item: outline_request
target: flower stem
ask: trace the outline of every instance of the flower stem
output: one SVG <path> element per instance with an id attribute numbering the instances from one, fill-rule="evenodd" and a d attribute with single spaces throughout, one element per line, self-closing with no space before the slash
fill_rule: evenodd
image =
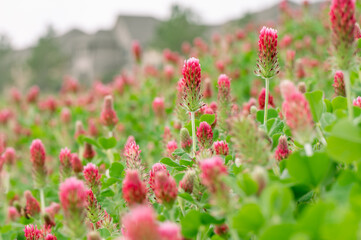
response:
<path id="1" fill-rule="evenodd" d="M 307 156 L 309 157 L 313 155 L 313 152 L 312 147 L 310 143 L 306 143 L 304 146 L 305 151 Z"/>
<path id="2" fill-rule="evenodd" d="M 348 113 L 349 120 L 353 121 L 353 108 L 351 100 L 351 84 L 349 72 L 348 70 L 344 70 L 343 72 L 344 74 L 344 78 L 346 94 L 347 101 Z"/>
<path id="3" fill-rule="evenodd" d="M 192 146 L 193 144 L 192 153 L 193 157 L 195 157 L 196 153 L 196 137 L 195 122 L 195 112 L 191 112 L 191 116 L 192 132 Z"/>
<path id="4" fill-rule="evenodd" d="M 44 214 L 45 212 L 45 202 L 44 193 L 44 189 L 42 188 L 39 189 L 40 193 L 41 208 L 41 213 Z"/>
<path id="5" fill-rule="evenodd" d="M 319 136 L 321 143 L 325 146 L 327 146 L 327 143 L 322 132 L 321 127 L 319 122 L 317 123 L 316 124 L 316 130 Z"/>
<path id="6" fill-rule="evenodd" d="M 267 119 L 268 109 L 269 93 L 269 79 L 267 78 L 265 78 L 265 90 L 266 88 L 265 94 L 265 98 L 264 113 L 264 125 L 266 126 Z"/>

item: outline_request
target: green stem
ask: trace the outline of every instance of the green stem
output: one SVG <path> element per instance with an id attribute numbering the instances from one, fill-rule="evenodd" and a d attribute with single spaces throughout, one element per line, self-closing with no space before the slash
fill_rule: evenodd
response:
<path id="1" fill-rule="evenodd" d="M 39 189 L 40 193 L 41 208 L 41 213 L 44 214 L 45 212 L 45 202 L 44 193 L 44 189 L 42 188 Z"/>
<path id="2" fill-rule="evenodd" d="M 269 79 L 267 78 L 265 78 L 265 98 L 264 113 L 264 125 L 266 126 L 267 119 L 268 109 L 269 92 Z"/>
<path id="3" fill-rule="evenodd" d="M 192 143 L 193 147 L 192 152 L 194 158 L 196 154 L 196 137 L 195 122 L 195 112 L 191 112 L 191 116 L 192 132 Z"/>
<path id="4" fill-rule="evenodd" d="M 348 113 L 349 120 L 352 121 L 353 119 L 353 106 L 351 100 L 351 84 L 349 72 L 348 70 L 345 70 L 343 71 L 344 75 L 344 79 L 346 94 L 347 101 Z"/>
<path id="5" fill-rule="evenodd" d="M 306 143 L 304 146 L 305 151 L 307 156 L 309 157 L 313 155 L 313 151 L 312 146 L 310 143 Z"/>
<path id="6" fill-rule="evenodd" d="M 183 202 L 181 198 L 179 197 L 178 196 L 178 201 L 181 212 L 184 217 L 185 215 L 185 214 L 183 206 Z"/>
<path id="7" fill-rule="evenodd" d="M 316 130 L 319 136 L 321 143 L 325 146 L 327 146 L 327 143 L 322 132 L 321 127 L 319 122 L 317 123 L 316 124 Z"/>

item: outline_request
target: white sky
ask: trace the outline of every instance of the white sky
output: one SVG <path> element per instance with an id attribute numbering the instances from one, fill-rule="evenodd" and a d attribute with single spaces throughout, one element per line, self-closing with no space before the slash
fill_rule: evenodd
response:
<path id="1" fill-rule="evenodd" d="M 171 5 L 175 3 L 192 8 L 201 18 L 203 22 L 215 24 L 223 22 L 241 16 L 244 12 L 253 11 L 270 6 L 279 0 L 0 0 L 0 34 L 6 34 L 10 39 L 14 48 L 24 48 L 36 42 L 36 39 L 44 33 L 47 26 L 51 24 L 58 33 L 63 33 L 73 28 L 78 28 L 90 33 L 102 29 L 107 29 L 111 28 L 115 21 L 116 16 L 120 14 L 137 15 L 148 15 L 164 19 L 169 16 L 169 10 Z M 293 0 L 301 2 L 304 0 Z"/>

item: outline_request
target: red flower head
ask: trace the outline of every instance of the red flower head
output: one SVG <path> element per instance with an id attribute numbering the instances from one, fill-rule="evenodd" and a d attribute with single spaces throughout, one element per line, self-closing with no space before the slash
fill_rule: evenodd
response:
<path id="1" fill-rule="evenodd" d="M 124 237 L 129 240 L 160 240 L 160 235 L 158 229 L 158 225 L 156 220 L 156 216 L 154 210 L 149 206 L 145 205 L 141 205 L 132 209 L 129 213 L 124 216 L 122 220 L 123 226 L 122 230 Z"/>
<path id="2" fill-rule="evenodd" d="M 11 221 L 16 221 L 19 217 L 20 219 L 20 215 L 18 211 L 15 207 L 11 206 L 8 209 L 8 219 Z"/>
<path id="3" fill-rule="evenodd" d="M 8 147 L 7 147 L 3 153 L 2 156 L 4 159 L 5 163 L 7 163 L 9 165 L 14 165 L 16 160 L 16 152 L 14 148 Z"/>
<path id="4" fill-rule="evenodd" d="M 164 165 L 160 163 L 155 163 L 152 167 L 152 168 L 149 173 L 149 184 L 150 188 L 154 191 L 155 183 L 155 179 L 156 173 L 160 171 L 164 171 L 168 176 L 169 174 L 169 173 L 165 166 L 166 165 Z"/>
<path id="5" fill-rule="evenodd" d="M 353 100 L 353 105 L 361 108 L 361 98 L 359 95 L 357 98 Z"/>
<path id="6" fill-rule="evenodd" d="M 40 90 L 38 86 L 32 86 L 29 90 L 27 94 L 27 98 L 26 98 L 28 103 L 35 103 L 38 99 L 39 94 Z"/>
<path id="7" fill-rule="evenodd" d="M 127 167 L 131 169 L 137 169 L 137 165 L 138 167 L 141 163 L 140 155 L 141 151 L 139 147 L 139 145 L 137 145 L 133 137 L 131 135 L 128 139 L 126 144 L 124 148 L 124 156 L 126 157 Z"/>
<path id="8" fill-rule="evenodd" d="M 132 45 L 132 49 L 133 55 L 135 59 L 138 63 L 141 61 L 141 57 L 142 51 L 141 47 L 138 41 L 136 40 L 134 41 L 133 41 Z"/>
<path id="9" fill-rule="evenodd" d="M 64 179 L 70 176 L 71 175 L 72 165 L 71 161 L 72 157 L 72 155 L 71 151 L 67 148 L 62 148 L 59 155 L 60 165 L 60 173 L 63 179 Z"/>
<path id="10" fill-rule="evenodd" d="M 330 11 L 329 13 L 330 17 L 332 33 L 332 41 L 335 53 L 336 59 L 337 64 L 340 69 L 344 70 L 348 69 L 352 59 L 354 52 L 354 46 L 353 46 L 355 39 L 354 35 L 355 33 L 355 26 L 356 22 L 355 13 L 355 0 L 332 0 Z"/>
<path id="11" fill-rule="evenodd" d="M 83 136 L 86 135 L 86 131 L 85 130 L 82 122 L 78 120 L 79 121 L 76 121 L 75 130 L 75 134 L 74 136 L 76 140 L 79 136 Z"/>
<path id="12" fill-rule="evenodd" d="M 205 149 L 209 148 L 212 144 L 213 140 L 213 132 L 211 126 L 206 122 L 201 122 L 198 128 L 197 129 L 197 137 L 198 141 L 204 149 Z"/>
<path id="13" fill-rule="evenodd" d="M 39 202 L 34 198 L 30 191 L 25 191 L 24 194 L 26 201 L 25 212 L 28 217 L 33 217 L 39 214 L 40 212 L 41 211 Z"/>
<path id="14" fill-rule="evenodd" d="M 189 153 L 192 147 L 192 138 L 191 138 L 189 133 L 187 129 L 186 128 L 182 128 L 180 132 L 180 138 L 181 146 L 184 151 Z"/>
<path id="15" fill-rule="evenodd" d="M 283 160 L 284 159 L 288 158 L 288 157 L 291 153 L 291 152 L 288 148 L 287 137 L 285 136 L 280 136 L 279 140 L 278 141 L 278 145 L 275 152 L 275 159 L 279 161 Z"/>
<path id="16" fill-rule="evenodd" d="M 341 96 L 345 97 L 346 95 L 345 85 L 343 72 L 341 71 L 336 71 L 335 75 L 334 76 L 334 83 L 331 85 L 334 87 L 335 95 L 340 96 Z"/>
<path id="17" fill-rule="evenodd" d="M 277 46 L 278 38 L 277 31 L 271 28 L 263 27 L 260 32 L 258 44 L 259 48 L 259 52 L 258 56 L 259 58 L 257 62 L 257 68 L 255 72 L 256 76 L 260 76 L 263 78 L 268 78 L 268 79 L 273 77 L 279 73 L 279 68 L 277 56 Z"/>
<path id="18" fill-rule="evenodd" d="M 181 189 L 186 192 L 191 194 L 193 192 L 194 184 L 196 176 L 196 174 L 194 170 L 188 170 L 185 174 L 183 178 L 180 182 L 179 185 Z"/>
<path id="19" fill-rule="evenodd" d="M 80 88 L 78 80 L 70 76 L 64 76 L 63 81 L 63 83 L 62 87 L 61 92 L 65 93 L 69 92 L 76 93 L 79 89 Z"/>
<path id="20" fill-rule="evenodd" d="M 201 69 L 198 58 L 191 58 L 184 62 L 182 73 L 183 77 L 181 81 L 181 85 L 182 87 L 177 90 L 183 91 L 179 94 L 181 94 L 182 101 L 180 102 L 181 106 L 185 108 L 188 112 L 195 112 L 204 105 L 202 101 L 201 86 Z"/>
<path id="21" fill-rule="evenodd" d="M 154 192 L 158 202 L 170 206 L 172 205 L 176 198 L 178 193 L 177 185 L 173 177 L 168 174 L 170 173 L 163 171 L 159 171 L 155 174 L 154 183 Z"/>
<path id="22" fill-rule="evenodd" d="M 220 177 L 223 175 L 227 175 L 227 169 L 223 163 L 223 159 L 217 156 L 207 159 L 206 159 L 200 162 L 201 175 L 200 177 L 203 184 L 213 193 L 217 192 L 220 188 L 221 186 Z"/>
<path id="23" fill-rule="evenodd" d="M 213 94 L 212 89 L 212 84 L 210 78 L 206 78 L 205 81 L 203 94 L 204 98 L 208 98 L 207 99 L 212 97 Z"/>
<path id="24" fill-rule="evenodd" d="M 101 174 L 99 174 L 99 171 L 97 167 L 92 163 L 88 163 L 84 168 L 83 173 L 86 183 L 92 190 L 96 192 L 95 190 L 99 188 L 100 188 L 101 182 L 100 183 Z"/>
<path id="25" fill-rule="evenodd" d="M 173 152 L 178 148 L 177 142 L 173 140 L 171 142 L 170 140 L 167 144 L 167 153 L 168 157 L 172 157 Z"/>
<path id="26" fill-rule="evenodd" d="M 61 116 L 60 117 L 63 124 L 67 124 L 71 122 L 71 111 L 67 108 L 63 108 L 61 112 Z"/>
<path id="27" fill-rule="evenodd" d="M 220 98 L 229 101 L 230 95 L 230 79 L 227 75 L 223 74 L 221 74 L 218 79 L 218 90 L 219 88 L 218 95 L 218 99 Z"/>
<path id="28" fill-rule="evenodd" d="M 164 68 L 164 74 L 165 78 L 169 81 L 173 79 L 174 75 L 174 67 L 171 65 L 166 65 Z"/>
<path id="29" fill-rule="evenodd" d="M 155 114 L 158 118 L 163 118 L 165 114 L 164 98 L 161 97 L 157 97 L 153 100 L 152 107 Z"/>
<path id="30" fill-rule="evenodd" d="M 93 149 L 92 145 L 87 142 L 84 143 L 84 148 L 83 157 L 88 160 L 89 160 L 93 159 L 96 154 L 95 150 Z"/>
<path id="31" fill-rule="evenodd" d="M 86 189 L 84 185 L 83 181 L 79 180 L 74 177 L 72 177 L 67 179 L 62 183 L 61 184 L 59 190 L 59 197 L 63 211 L 66 216 L 70 216 L 74 214 L 76 214 L 83 213 L 85 208 L 87 204 L 87 196 Z"/>
<path id="32" fill-rule="evenodd" d="M 125 178 L 123 181 L 123 188 L 122 186 L 123 197 L 125 200 L 129 205 L 140 204 L 145 203 L 146 200 L 147 190 L 144 182 L 142 182 L 139 176 L 139 174 L 137 170 L 128 170 L 127 169 Z"/>
<path id="33" fill-rule="evenodd" d="M 46 155 L 44 146 L 41 140 L 37 139 L 35 141 L 34 139 L 30 147 L 31 160 L 32 164 L 33 179 L 36 187 L 40 187 L 44 186 L 45 182 L 46 172 L 45 163 L 45 159 Z"/>
<path id="34" fill-rule="evenodd" d="M 182 240 L 183 238 L 181 234 L 181 230 L 179 226 L 175 223 L 171 222 L 163 222 L 159 227 L 160 240 Z"/>
<path id="35" fill-rule="evenodd" d="M 26 240 L 39 240 L 43 238 L 43 234 L 42 230 L 38 229 L 37 230 L 37 226 L 35 226 L 31 224 L 32 225 L 26 225 L 24 229 L 24 235 Z"/>
<path id="36" fill-rule="evenodd" d="M 73 153 L 75 154 L 72 154 L 71 159 L 71 164 L 72 168 L 75 173 L 81 173 L 83 170 L 83 166 L 81 161 L 77 154 Z"/>
<path id="37" fill-rule="evenodd" d="M 227 142 L 223 141 L 215 141 L 213 145 L 215 153 L 217 154 L 215 155 L 220 155 L 227 156 L 229 153 L 229 148 Z"/>
<path id="38" fill-rule="evenodd" d="M 265 103 L 265 97 L 266 89 L 264 88 L 263 87 L 259 95 L 258 100 L 259 105 L 259 109 L 264 109 Z M 269 97 L 268 99 L 269 107 L 275 107 L 273 100 L 273 96 L 270 94 L 269 93 Z"/>
<path id="39" fill-rule="evenodd" d="M 100 119 L 103 125 L 111 128 L 115 126 L 118 122 L 118 118 L 114 109 L 113 104 L 113 100 L 112 96 L 109 95 L 104 98 L 104 103 Z"/>
<path id="40" fill-rule="evenodd" d="M 57 239 L 54 235 L 50 234 L 48 234 L 45 238 L 45 240 L 57 240 Z"/>

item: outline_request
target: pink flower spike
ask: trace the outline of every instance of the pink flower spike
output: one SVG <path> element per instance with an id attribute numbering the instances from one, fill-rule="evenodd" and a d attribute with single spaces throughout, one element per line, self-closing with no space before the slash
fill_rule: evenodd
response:
<path id="1" fill-rule="evenodd" d="M 217 154 L 215 155 L 220 155 L 227 156 L 229 154 L 229 150 L 227 142 L 223 141 L 215 141 L 213 145 L 215 153 Z"/>
<path id="2" fill-rule="evenodd" d="M 71 162 L 72 168 L 75 173 L 79 173 L 83 172 L 83 166 L 81 161 L 77 154 L 73 153 L 75 154 L 72 154 L 71 158 Z"/>
<path id="3" fill-rule="evenodd" d="M 161 119 L 165 116 L 165 109 L 164 102 L 164 98 L 160 97 L 156 97 L 153 102 L 152 105 L 153 110 L 156 116 Z"/>
<path id="4" fill-rule="evenodd" d="M 332 86 L 334 87 L 335 95 L 340 96 L 341 96 L 345 97 L 346 95 L 345 85 L 343 72 L 341 71 L 336 71 L 335 75 L 334 76 L 334 82 Z"/>
<path id="5" fill-rule="evenodd" d="M 14 148 L 8 147 L 7 147 L 3 153 L 3 157 L 6 164 L 7 163 L 9 165 L 14 165 L 16 160 L 16 153 Z"/>
<path id="6" fill-rule="evenodd" d="M 57 240 L 57 239 L 54 235 L 50 234 L 48 234 L 45 238 L 45 240 Z"/>
<path id="7" fill-rule="evenodd" d="M 123 188 L 122 186 L 123 197 L 125 200 L 130 206 L 136 204 L 140 204 L 145 203 L 146 200 L 147 190 L 144 182 L 142 182 L 139 176 L 139 174 L 137 170 L 126 170 L 126 175 L 123 181 Z"/>
<path id="8" fill-rule="evenodd" d="M 71 174 L 72 167 L 71 162 L 72 155 L 71 151 L 67 148 L 62 148 L 59 155 L 60 165 L 60 172 L 62 177 L 65 178 L 69 177 Z"/>
<path id="9" fill-rule="evenodd" d="M 359 95 L 357 98 L 353 100 L 353 105 L 361 108 L 361 98 Z"/>
<path id="10" fill-rule="evenodd" d="M 173 140 L 171 142 L 170 140 L 167 144 L 167 153 L 168 157 L 172 157 L 173 152 L 178 148 L 177 142 Z"/>
<path id="11" fill-rule="evenodd" d="M 131 135 L 128 139 L 126 144 L 124 148 L 124 155 L 126 158 L 127 167 L 137 169 L 137 165 L 138 167 L 141 163 L 140 155 L 141 151 L 139 147 L 139 145 L 137 145 L 133 137 Z"/>
<path id="12" fill-rule="evenodd" d="M 155 179 L 156 173 L 162 171 L 166 172 L 169 177 L 169 173 L 165 166 L 166 165 L 164 165 L 160 163 L 155 163 L 152 167 L 152 168 L 149 173 L 149 182 L 148 182 L 151 189 L 154 191 L 155 183 Z"/>
<path id="13" fill-rule="evenodd" d="M 159 227 L 159 233 L 161 238 L 159 239 L 164 240 L 181 240 L 183 239 L 181 233 L 180 228 L 176 223 L 170 222 L 163 222 Z"/>
<path id="14" fill-rule="evenodd" d="M 74 177 L 72 177 L 67 179 L 62 183 L 61 184 L 59 190 L 59 197 L 64 213 L 66 216 L 70 216 L 74 213 L 79 212 L 83 212 L 87 204 L 87 198 L 86 189 L 84 185 L 83 181 L 79 180 Z"/>
<path id="15" fill-rule="evenodd" d="M 122 220 L 124 229 L 122 229 L 123 234 L 127 240 L 160 240 L 160 234 L 158 230 L 158 225 L 156 220 L 156 216 L 154 210 L 149 206 L 145 205 L 141 205 L 132 209 L 129 213 L 124 216 Z"/>
<path id="16" fill-rule="evenodd" d="M 84 167 L 83 174 L 87 185 L 94 191 L 99 188 L 101 183 L 100 182 L 101 174 L 99 174 L 99 171 L 97 167 L 93 163 L 89 163 Z"/>
<path id="17" fill-rule="evenodd" d="M 277 31 L 271 28 L 263 27 L 260 32 L 258 44 L 259 50 L 257 64 L 257 68 L 255 72 L 256 76 L 262 76 L 260 77 L 269 79 L 273 77 L 279 73 L 279 68 L 277 56 L 277 48 L 278 38 Z"/>
<path id="18" fill-rule="evenodd" d="M 39 202 L 33 196 L 30 191 L 28 191 L 28 190 L 24 192 L 24 194 L 26 201 L 25 212 L 28 217 L 33 217 L 39 214 L 41 210 Z"/>
<path id="19" fill-rule="evenodd" d="M 155 174 L 154 187 L 154 192 L 158 202 L 163 204 L 167 206 L 171 206 L 174 202 L 177 196 L 178 192 L 177 185 L 173 177 L 168 174 L 168 172 L 163 171 L 159 171 Z"/>
<path id="20" fill-rule="evenodd" d="M 140 45 L 138 41 L 136 40 L 134 40 L 132 44 L 132 49 L 133 55 L 135 59 L 138 63 L 141 61 L 141 56 L 142 50 Z"/>
<path id="21" fill-rule="evenodd" d="M 46 155 L 44 146 L 41 140 L 37 139 L 35 141 L 34 139 L 30 147 L 30 150 L 32 166 L 33 177 L 34 183 L 36 187 L 41 187 L 45 185 L 46 170 L 45 165 L 45 161 Z"/>
<path id="22" fill-rule="evenodd" d="M 275 152 L 275 159 L 278 161 L 280 161 L 284 159 L 288 158 L 288 157 L 291 153 L 291 152 L 288 148 L 287 137 L 285 136 L 281 136 L 278 141 L 278 145 Z"/>
<path id="23" fill-rule="evenodd" d="M 32 225 L 26 225 L 24 229 L 24 235 L 26 239 L 27 240 L 40 240 L 43 236 L 43 234 L 41 230 L 36 228 L 38 227 L 36 226 Z"/>
<path id="24" fill-rule="evenodd" d="M 196 132 L 197 138 L 202 147 L 205 149 L 209 148 L 212 144 L 213 140 L 213 132 L 211 126 L 206 122 L 201 122 L 198 128 L 197 129 L 197 134 Z"/>
<path id="25" fill-rule="evenodd" d="M 201 175 L 200 177 L 202 182 L 206 187 L 210 189 L 210 191 L 214 193 L 218 190 L 218 186 L 220 181 L 220 177 L 223 175 L 227 175 L 228 174 L 227 169 L 224 164 L 222 158 L 221 158 L 217 156 L 215 157 L 209 158 L 204 160 L 200 162 Z"/>
<path id="26" fill-rule="evenodd" d="M 112 128 L 118 123 L 118 118 L 113 106 L 113 97 L 110 95 L 109 95 L 104 98 L 103 110 L 102 108 L 102 110 L 100 119 L 102 124 L 107 127 Z"/>

